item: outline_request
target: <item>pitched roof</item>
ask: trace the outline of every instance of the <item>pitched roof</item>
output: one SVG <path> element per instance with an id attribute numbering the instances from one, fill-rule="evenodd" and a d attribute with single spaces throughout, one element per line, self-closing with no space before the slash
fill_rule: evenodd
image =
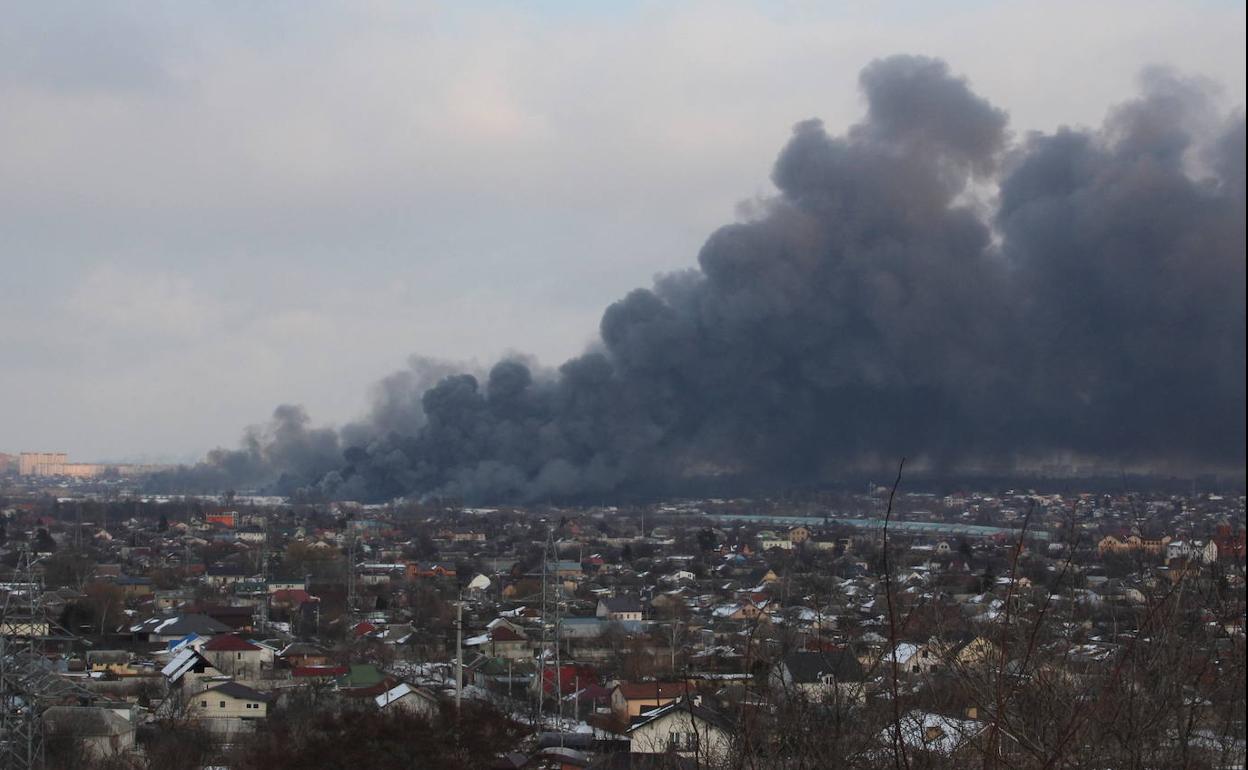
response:
<path id="1" fill-rule="evenodd" d="M 193 633 L 208 636 L 231 632 L 229 627 L 210 617 L 199 614 L 185 614 L 168 617 L 157 617 L 148 619 L 130 628 L 131 633 L 140 633 L 157 634 L 165 636 L 186 636 Z"/>
<path id="2" fill-rule="evenodd" d="M 292 642 L 278 654 L 283 657 L 293 655 L 328 655 L 327 651 L 318 645 L 307 642 Z"/>
<path id="3" fill-rule="evenodd" d="M 401 683 L 374 698 L 375 703 L 379 708 L 383 708 L 388 705 L 410 694 L 434 703 L 436 703 L 436 696 L 422 688 L 414 687 L 406 683 Z"/>
<path id="4" fill-rule="evenodd" d="M 610 598 L 605 598 L 600 600 L 608 612 L 635 612 L 640 613 L 642 610 L 641 602 L 637 599 L 632 597 L 614 597 Z"/>
<path id="5" fill-rule="evenodd" d="M 906 665 L 914 655 L 920 651 L 920 645 L 908 642 L 899 642 L 893 650 L 883 656 L 882 662 L 891 665 L 896 657 L 897 665 Z"/>
<path id="6" fill-rule="evenodd" d="M 839 682 L 863 682 L 864 674 L 861 664 L 855 656 L 846 649 L 836 652 L 793 652 L 783 658 L 783 665 L 787 668 L 795 683 L 802 684 L 820 683 L 823 676 L 830 676 Z"/>
<path id="7" fill-rule="evenodd" d="M 236 634 L 229 634 L 215 637 L 203 646 L 203 650 L 212 652 L 223 651 L 247 652 L 260 651 L 261 648 L 249 642 Z"/>
<path id="8" fill-rule="evenodd" d="M 693 718 L 698 719 L 726 731 L 730 730 L 731 726 L 726 719 L 717 712 L 695 703 L 690 698 L 681 698 L 668 704 L 651 710 L 638 717 L 634 718 L 625 732 L 629 733 L 644 725 L 661 719 L 677 711 L 687 711 Z"/>
<path id="9" fill-rule="evenodd" d="M 505 625 L 500 625 L 489 632 L 490 641 L 501 642 L 527 641 L 527 637 L 517 633 Z"/>
<path id="10" fill-rule="evenodd" d="M 188 672 L 195 668 L 197 664 L 202 664 L 204 669 L 211 668 L 211 664 L 205 659 L 194 648 L 185 647 L 167 664 L 162 668 L 161 673 L 171 682 L 176 682 Z"/>
<path id="11" fill-rule="evenodd" d="M 900 721 L 902 739 L 911 749 L 928 751 L 946 755 L 951 755 L 986 729 L 985 723 L 975 720 L 953 718 L 920 710 L 913 710 L 904 715 Z M 893 738 L 892 730 L 885 730 L 879 734 L 879 740 L 883 743 L 889 743 Z"/>

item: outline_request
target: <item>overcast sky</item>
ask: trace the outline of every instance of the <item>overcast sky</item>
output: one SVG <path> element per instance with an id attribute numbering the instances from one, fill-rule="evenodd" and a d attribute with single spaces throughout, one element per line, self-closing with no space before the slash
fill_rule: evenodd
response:
<path id="1" fill-rule="evenodd" d="M 1014 133 L 1099 122 L 1107 106 L 1133 95 L 1141 68 L 1160 63 L 1220 82 L 1229 105 L 1245 102 L 1245 14 L 1242 2 L 655 3 L 501 2 L 488 3 L 317 2 L 108 3 L 93 1 L 0 3 L 0 451 L 63 450 L 80 460 L 186 460 L 216 445 L 235 446 L 242 426 L 266 419 L 279 402 L 303 403 L 319 423 L 340 423 L 364 412 L 371 384 L 416 354 L 483 363 L 517 350 L 555 366 L 594 338 L 602 308 L 659 272 L 692 266 L 703 239 L 748 200 L 770 194 L 770 166 L 796 121 L 821 116 L 834 134 L 860 116 L 857 72 L 875 56 L 915 52 L 942 57 L 980 93 L 1009 112 Z"/>

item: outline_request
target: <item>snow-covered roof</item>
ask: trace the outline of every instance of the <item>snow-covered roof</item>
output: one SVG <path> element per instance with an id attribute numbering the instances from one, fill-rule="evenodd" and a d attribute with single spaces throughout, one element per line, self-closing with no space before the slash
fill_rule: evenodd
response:
<path id="1" fill-rule="evenodd" d="M 947 756 L 953 754 L 967 741 L 979 734 L 984 728 L 984 723 L 976 720 L 957 719 L 915 709 L 903 716 L 900 722 L 903 741 L 912 749 L 921 749 Z M 890 727 L 880 734 L 880 740 L 890 744 L 894 736 Z"/>
<path id="2" fill-rule="evenodd" d="M 401 683 L 374 698 L 375 702 L 379 708 L 383 708 L 389 704 L 415 691 L 408 684 Z"/>

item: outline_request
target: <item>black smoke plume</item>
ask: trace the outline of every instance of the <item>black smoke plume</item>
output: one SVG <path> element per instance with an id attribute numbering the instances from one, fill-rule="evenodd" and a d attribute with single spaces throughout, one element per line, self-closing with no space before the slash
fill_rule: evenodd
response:
<path id="1" fill-rule="evenodd" d="M 1012 467 L 1057 456 L 1156 466 L 1242 467 L 1245 455 L 1245 130 L 1243 113 L 1219 113 L 1209 86 L 1162 71 L 1145 73 L 1142 96 L 1112 111 L 1102 128 L 1010 137 L 1005 113 L 977 96 L 939 60 L 901 55 L 871 63 L 860 76 L 868 114 L 843 136 L 831 136 L 815 119 L 798 124 L 772 171 L 778 193 L 746 220 L 715 231 L 698 255 L 698 268 L 660 278 L 606 308 L 598 343 L 551 374 L 537 374 L 522 360 L 503 360 L 481 377 L 422 360 L 383 381 L 372 415 L 339 431 L 311 428 L 302 409 L 281 406 L 267 428 L 250 430 L 240 450 L 213 452 L 202 464 L 165 475 L 161 485 L 181 488 L 270 485 L 275 490 L 370 501 L 405 495 L 451 495 L 473 500 L 526 501 L 679 490 L 685 481 L 723 475 L 772 486 L 816 482 L 902 455 L 923 457 L 933 468 Z"/>

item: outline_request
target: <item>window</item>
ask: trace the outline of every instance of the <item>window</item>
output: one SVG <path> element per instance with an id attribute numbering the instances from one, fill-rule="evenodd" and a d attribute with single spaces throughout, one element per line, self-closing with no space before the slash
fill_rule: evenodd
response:
<path id="1" fill-rule="evenodd" d="M 201 707 L 206 708 L 207 706 L 208 705 L 206 700 L 202 700 L 201 703 Z"/>
<path id="2" fill-rule="evenodd" d="M 219 708 L 220 708 L 224 709 L 226 706 L 226 702 L 224 701 L 220 701 L 219 704 Z"/>
<path id="3" fill-rule="evenodd" d="M 669 735 L 669 744 L 671 749 L 675 751 L 692 751 L 696 750 L 697 744 L 697 737 L 695 733 L 671 732 Z"/>

